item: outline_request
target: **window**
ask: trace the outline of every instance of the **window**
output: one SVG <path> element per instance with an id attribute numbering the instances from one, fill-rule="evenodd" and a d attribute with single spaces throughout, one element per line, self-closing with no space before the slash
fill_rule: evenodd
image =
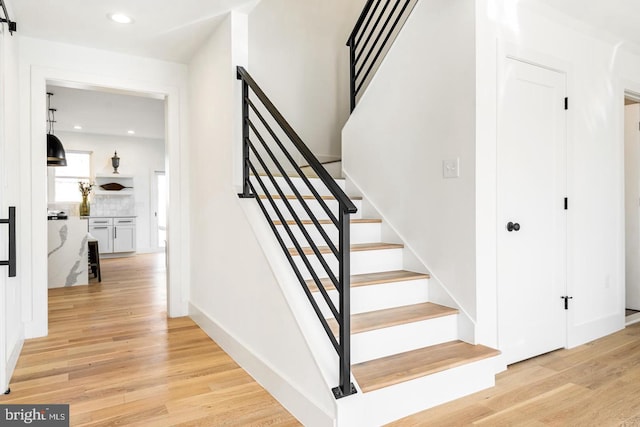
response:
<path id="1" fill-rule="evenodd" d="M 91 152 L 66 151 L 67 167 L 55 167 L 55 179 L 54 198 L 55 202 L 81 202 L 82 198 L 78 186 L 79 181 L 91 182 Z"/>

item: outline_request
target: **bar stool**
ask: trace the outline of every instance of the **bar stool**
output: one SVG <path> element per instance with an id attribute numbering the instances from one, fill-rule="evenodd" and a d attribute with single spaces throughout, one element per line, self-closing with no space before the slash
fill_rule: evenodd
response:
<path id="1" fill-rule="evenodd" d="M 89 261 L 88 265 L 91 270 L 91 272 L 94 276 L 98 278 L 98 282 L 101 282 L 101 278 L 100 261 L 98 241 L 97 239 L 88 239 L 88 255 Z"/>

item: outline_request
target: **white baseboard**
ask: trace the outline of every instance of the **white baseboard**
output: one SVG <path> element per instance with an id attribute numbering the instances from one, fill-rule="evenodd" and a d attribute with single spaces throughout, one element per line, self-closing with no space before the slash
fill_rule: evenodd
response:
<path id="1" fill-rule="evenodd" d="M 293 386 L 266 362 L 262 360 L 249 350 L 250 349 L 233 336 L 213 319 L 206 314 L 194 304 L 189 303 L 189 315 L 209 337 L 213 340 L 295 417 L 305 426 L 331 427 L 335 426 L 335 420 L 319 408 L 302 393 Z"/>
<path id="2" fill-rule="evenodd" d="M 640 313 L 635 313 L 635 314 L 628 316 L 625 317 L 625 326 L 629 326 L 636 323 L 640 322 Z"/>

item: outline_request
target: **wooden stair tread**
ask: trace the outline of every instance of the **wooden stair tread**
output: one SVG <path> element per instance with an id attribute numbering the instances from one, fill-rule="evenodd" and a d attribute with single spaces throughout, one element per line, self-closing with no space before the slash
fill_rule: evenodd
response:
<path id="1" fill-rule="evenodd" d="M 460 341 L 453 341 L 393 355 L 353 365 L 352 371 L 361 389 L 365 393 L 403 382 L 422 377 L 463 365 L 499 355 L 500 351 L 480 345 L 473 345 Z"/>
<path id="2" fill-rule="evenodd" d="M 412 280 L 427 279 L 431 278 L 429 274 L 419 273 L 411 271 L 401 270 L 395 270 L 393 271 L 387 271 L 383 272 L 352 275 L 350 283 L 352 288 L 354 287 L 365 286 L 387 283 L 399 282 Z M 332 281 L 328 278 L 323 278 L 319 280 L 327 291 L 336 289 Z M 307 285 L 312 292 L 319 291 L 318 286 L 312 278 L 306 281 Z"/>
<path id="3" fill-rule="evenodd" d="M 374 311 L 355 314 L 351 316 L 351 334 L 355 334 L 419 321 L 457 314 L 458 310 L 456 309 L 427 302 L 405 306 L 396 307 Z M 339 327 L 337 321 L 333 318 L 327 319 L 329 325 L 336 336 L 338 335 Z"/>
<path id="4" fill-rule="evenodd" d="M 352 224 L 379 223 L 383 222 L 381 219 L 369 218 L 362 219 L 354 218 L 350 220 L 351 225 Z M 322 225 L 327 224 L 334 224 L 330 219 L 319 219 L 318 223 Z M 305 219 L 301 221 L 303 225 L 312 225 L 314 221 Z M 298 225 L 294 219 L 285 221 L 287 225 Z M 283 223 L 279 220 L 274 220 L 273 224 L 277 226 Z"/>
<path id="5" fill-rule="evenodd" d="M 324 195 L 319 197 L 324 201 L 336 200 L 334 196 Z M 307 200 L 318 200 L 314 195 L 301 195 L 302 199 Z M 296 195 L 285 195 L 286 200 L 296 200 L 298 199 Z M 271 197 L 275 200 L 280 200 L 283 198 L 277 194 L 272 194 Z M 263 194 L 258 195 L 260 199 L 267 199 L 267 195 Z M 354 200 L 362 200 L 362 197 L 349 197 L 349 199 Z"/>
<path id="6" fill-rule="evenodd" d="M 405 246 L 402 244 L 388 243 L 380 242 L 375 243 L 351 244 L 351 252 L 378 250 L 393 249 L 402 248 Z M 327 254 L 332 253 L 330 248 L 327 246 L 318 246 L 318 250 L 319 250 L 321 254 Z M 311 247 L 303 247 L 302 249 L 305 255 L 313 255 L 314 253 Z M 293 256 L 299 255 L 296 248 L 289 248 L 289 253 Z"/>

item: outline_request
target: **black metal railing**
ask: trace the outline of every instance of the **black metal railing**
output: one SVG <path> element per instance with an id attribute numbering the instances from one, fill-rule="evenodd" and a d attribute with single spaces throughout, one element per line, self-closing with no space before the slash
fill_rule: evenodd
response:
<path id="1" fill-rule="evenodd" d="M 358 210 L 353 203 L 324 168 L 244 68 L 237 66 L 237 78 L 242 81 L 243 151 L 243 191 L 238 195 L 242 198 L 255 198 L 261 210 L 267 219 L 292 268 L 339 357 L 339 385 L 333 389 L 335 397 L 339 398 L 355 393 L 350 377 L 350 215 Z M 333 209 L 303 172 L 295 158 L 300 157 L 311 168 L 335 200 Z M 339 331 L 337 339 L 323 313 L 321 305 L 332 313 L 339 326 Z M 326 276 L 339 294 L 337 307 L 320 277 Z M 322 297 L 316 300 L 305 277 L 305 271 L 317 287 Z M 324 242 L 322 247 L 315 243 L 312 233 Z M 296 202 L 305 212 L 300 214 L 294 207 Z M 294 185 L 292 173 L 299 177 L 299 181 Z M 317 218 L 320 212 L 328 221 Z M 282 227 L 284 235 L 278 231 L 278 226 Z M 293 247 L 289 247 L 286 237 Z"/>
<path id="2" fill-rule="evenodd" d="M 373 75 L 371 74 L 383 59 L 384 54 L 417 0 L 368 0 L 347 42 L 350 49 L 350 104 L 351 112 L 355 108 L 357 97 L 366 86 Z"/>

